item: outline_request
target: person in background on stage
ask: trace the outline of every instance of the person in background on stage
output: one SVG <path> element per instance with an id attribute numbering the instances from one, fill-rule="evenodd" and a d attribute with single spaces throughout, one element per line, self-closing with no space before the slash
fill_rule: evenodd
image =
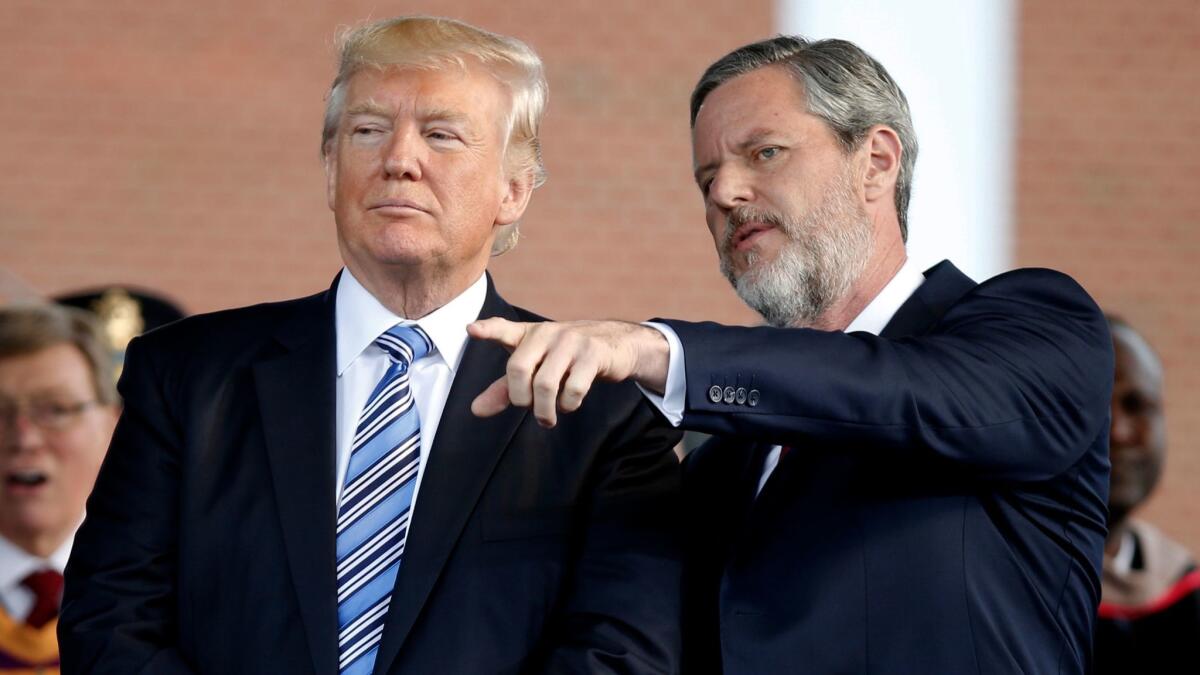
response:
<path id="1" fill-rule="evenodd" d="M 1145 338 L 1124 320 L 1108 316 L 1115 350 L 1115 369 L 1110 438 L 1111 480 L 1109 499 L 1109 530 L 1103 562 L 1102 593 L 1095 643 L 1095 671 L 1097 675 L 1136 673 L 1200 673 L 1195 645 L 1200 634 L 1200 574 L 1192 553 L 1151 525 L 1131 515 L 1151 494 L 1161 477 L 1166 451 L 1166 429 L 1163 402 L 1163 365 Z"/>

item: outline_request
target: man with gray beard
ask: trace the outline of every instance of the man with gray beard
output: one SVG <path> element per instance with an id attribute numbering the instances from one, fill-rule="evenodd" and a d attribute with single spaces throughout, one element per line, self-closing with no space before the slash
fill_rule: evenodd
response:
<path id="1" fill-rule="evenodd" d="M 475 414 L 492 415 L 510 405 L 529 406 L 544 426 L 577 407 L 595 380 L 634 380 L 673 425 L 715 435 L 686 459 L 688 554 L 685 572 L 685 673 L 1088 673 L 1104 537 L 1112 349 L 1104 316 L 1072 279 L 1051 270 L 1017 270 L 977 284 L 945 261 L 921 273 L 906 256 L 907 209 L 917 145 L 905 97 L 883 66 L 850 42 L 779 37 L 740 48 L 710 66 L 693 92 L 691 114 L 695 175 L 724 274 L 771 326 L 747 328 L 659 319 L 646 325 L 611 322 L 522 324 L 490 319 L 468 327 L 473 337 L 497 341 L 513 350 L 505 374 L 472 403 Z"/>

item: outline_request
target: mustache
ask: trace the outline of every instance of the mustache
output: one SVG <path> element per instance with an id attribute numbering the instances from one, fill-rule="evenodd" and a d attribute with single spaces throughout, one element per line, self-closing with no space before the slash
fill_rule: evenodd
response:
<path id="1" fill-rule="evenodd" d="M 784 217 L 779 213 L 760 209 L 750 206 L 742 206 L 732 209 L 727 217 L 726 227 L 724 232 L 723 243 L 729 247 L 738 228 L 747 223 L 753 222 L 766 224 L 782 230 L 787 231 Z"/>

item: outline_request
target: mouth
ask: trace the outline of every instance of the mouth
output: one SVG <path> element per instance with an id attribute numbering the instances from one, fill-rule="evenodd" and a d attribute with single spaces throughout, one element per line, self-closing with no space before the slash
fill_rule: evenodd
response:
<path id="1" fill-rule="evenodd" d="M 18 470 L 8 472 L 5 476 L 5 483 L 7 487 L 19 489 L 30 489 L 39 487 L 43 485 L 49 480 L 47 475 L 43 472 L 35 470 Z"/>
<path id="2" fill-rule="evenodd" d="M 732 248 L 738 251 L 742 251 L 752 247 L 757 239 L 763 234 L 772 230 L 774 226 L 766 223 L 758 222 L 747 222 L 738 226 L 731 240 Z"/>
<path id="3" fill-rule="evenodd" d="M 391 199 L 389 198 L 376 201 L 370 205 L 369 210 L 385 215 L 396 216 L 403 216 L 412 215 L 418 213 L 428 213 L 429 211 L 418 203 L 405 199 Z"/>

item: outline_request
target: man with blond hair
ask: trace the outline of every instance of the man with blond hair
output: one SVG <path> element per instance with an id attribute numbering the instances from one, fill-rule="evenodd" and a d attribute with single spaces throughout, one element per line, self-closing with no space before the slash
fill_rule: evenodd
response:
<path id="1" fill-rule="evenodd" d="M 547 92 L 541 62 L 524 43 L 448 19 L 409 17 L 374 23 L 343 36 L 340 68 L 329 95 L 321 149 L 344 268 L 329 291 L 312 297 L 195 317 L 132 342 L 120 388 L 127 402 L 68 568 L 61 633 L 64 673 L 658 673 L 678 670 L 679 565 L 672 526 L 680 470 L 670 450 L 678 434 L 663 428 L 632 385 L 599 386 L 579 416 L 551 430 L 521 409 L 480 422 L 469 413 L 470 401 L 503 371 L 508 352 L 496 345 L 467 342 L 466 325 L 480 316 L 533 322 L 539 317 L 503 302 L 485 272 L 490 255 L 512 246 L 514 229 L 542 175 L 537 133 Z"/>

